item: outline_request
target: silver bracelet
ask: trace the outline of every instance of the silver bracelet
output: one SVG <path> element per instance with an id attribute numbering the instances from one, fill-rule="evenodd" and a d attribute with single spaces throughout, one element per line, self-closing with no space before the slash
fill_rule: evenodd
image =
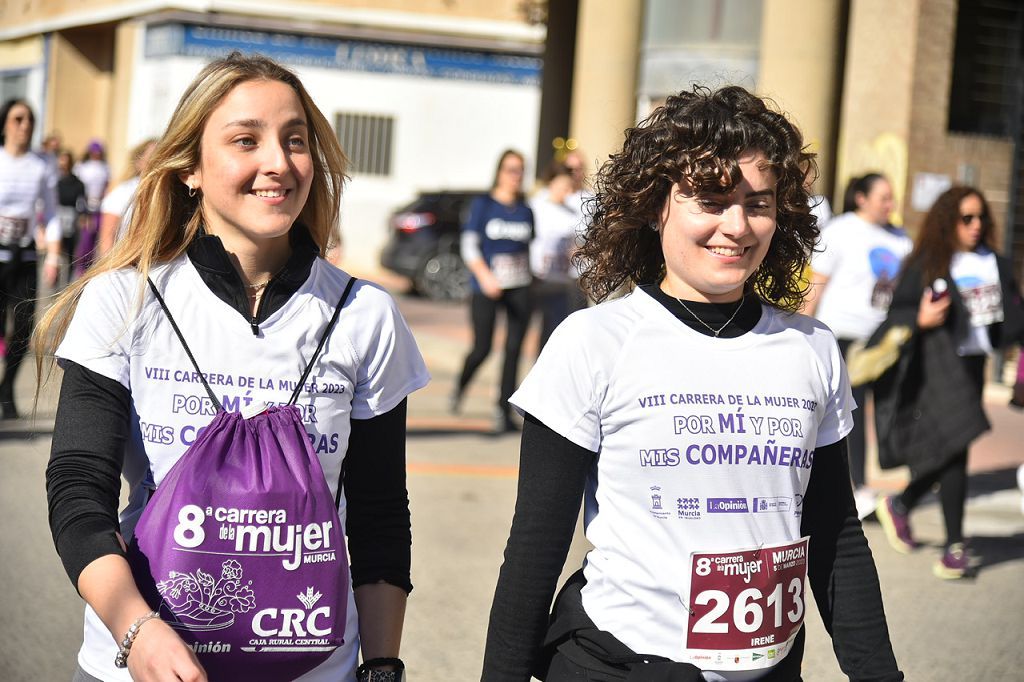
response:
<path id="1" fill-rule="evenodd" d="M 114 663 L 115 667 L 123 669 L 127 667 L 127 660 L 132 646 L 142 625 L 146 622 L 155 618 L 159 618 L 159 614 L 155 611 L 151 611 L 135 620 L 128 629 L 119 647 Z"/>

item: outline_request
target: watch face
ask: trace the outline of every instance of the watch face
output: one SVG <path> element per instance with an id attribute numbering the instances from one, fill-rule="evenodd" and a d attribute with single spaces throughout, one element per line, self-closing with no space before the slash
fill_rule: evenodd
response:
<path id="1" fill-rule="evenodd" d="M 379 665 L 388 664 L 396 664 L 400 669 L 396 671 L 388 670 L 378 670 L 365 667 L 366 664 L 361 665 L 357 670 L 357 682 L 402 682 L 404 679 L 404 665 L 398 658 L 391 661 L 371 661 L 371 664 L 375 663 Z"/>
<path id="2" fill-rule="evenodd" d="M 359 677 L 359 682 L 401 682 L 402 678 L 402 671 L 391 671 L 369 670 Z"/>

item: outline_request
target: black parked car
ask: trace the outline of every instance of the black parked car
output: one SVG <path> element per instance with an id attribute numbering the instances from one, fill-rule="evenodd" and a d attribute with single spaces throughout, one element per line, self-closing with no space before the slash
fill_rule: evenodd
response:
<path id="1" fill-rule="evenodd" d="M 440 191 L 420 194 L 413 202 L 395 211 L 390 218 L 390 238 L 381 255 L 381 263 L 385 268 L 412 279 L 416 291 L 433 300 L 463 300 L 468 296 L 470 275 L 459 254 L 460 228 L 468 213 L 470 201 L 481 192 Z"/>

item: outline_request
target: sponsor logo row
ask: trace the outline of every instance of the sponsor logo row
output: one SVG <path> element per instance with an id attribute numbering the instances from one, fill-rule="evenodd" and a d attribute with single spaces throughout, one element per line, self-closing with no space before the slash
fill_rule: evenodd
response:
<path id="1" fill-rule="evenodd" d="M 698 665 L 705 663 L 723 664 L 730 661 L 737 665 L 744 661 L 757 662 L 763 667 L 766 662 L 772 662 L 783 657 L 790 643 L 787 641 L 770 648 L 751 651 L 732 652 L 724 651 L 718 651 L 712 652 L 696 650 L 691 650 L 688 654 L 688 659 Z"/>
<path id="2" fill-rule="evenodd" d="M 793 513 L 800 516 L 803 498 L 799 493 L 795 497 L 779 496 L 771 496 L 747 498 L 743 497 L 710 497 L 706 498 L 687 496 L 674 498 L 666 495 L 660 486 L 650 486 L 650 510 L 653 516 L 660 518 L 701 519 L 704 515 L 717 514 L 779 513 Z"/>

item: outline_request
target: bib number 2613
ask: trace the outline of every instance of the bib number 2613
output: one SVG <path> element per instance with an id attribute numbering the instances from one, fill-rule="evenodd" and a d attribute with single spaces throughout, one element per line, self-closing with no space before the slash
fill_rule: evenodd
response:
<path id="1" fill-rule="evenodd" d="M 687 649 L 741 650 L 775 646 L 784 642 L 801 626 L 805 610 L 804 588 L 807 565 L 807 537 L 796 542 L 755 549 L 724 552 L 693 553 L 691 565 L 690 615 L 687 631 Z"/>

